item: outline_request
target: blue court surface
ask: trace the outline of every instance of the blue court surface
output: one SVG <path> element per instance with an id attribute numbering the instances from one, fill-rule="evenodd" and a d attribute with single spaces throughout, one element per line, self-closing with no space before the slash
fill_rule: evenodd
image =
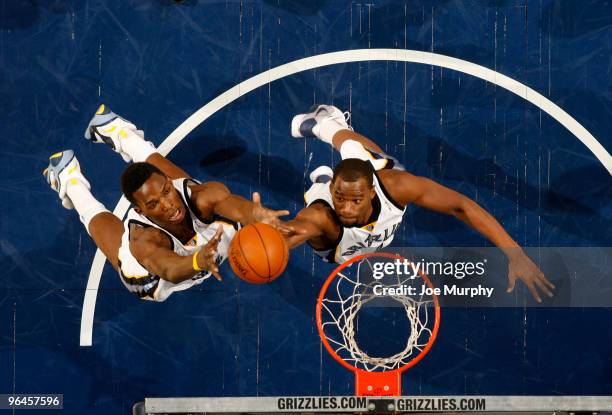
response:
<path id="1" fill-rule="evenodd" d="M 265 205 L 295 213 L 301 209 L 310 171 L 321 164 L 334 165 L 340 158 L 323 142 L 291 138 L 290 119 L 315 103 L 331 103 L 352 113 L 352 127 L 375 140 L 414 174 L 426 176 L 471 197 L 493 214 L 520 244 L 527 247 L 603 247 L 612 245 L 612 77 L 612 8 L 608 1 L 351 1 L 313 0 L 309 1 L 97 0 L 10 0 L 0 4 L 0 171 L 1 195 L 0 284 L 0 393 L 63 393 L 65 414 L 129 414 L 134 403 L 146 397 L 220 396 L 353 395 L 353 376 L 328 356 L 317 334 L 314 309 L 319 288 L 334 266 L 321 262 L 306 245 L 292 251 L 286 273 L 271 285 L 251 286 L 234 277 L 228 264 L 222 265 L 223 283 L 211 280 L 158 304 L 139 300 L 125 289 L 108 263 L 87 311 L 93 319 L 91 346 L 81 332 L 84 298 L 96 248 L 74 212 L 64 209 L 41 175 L 51 153 L 73 148 L 97 198 L 112 210 L 121 197 L 119 177 L 126 165 L 116 153 L 83 140 L 83 130 L 100 102 L 137 124 L 157 146 L 182 124 L 168 157 L 199 180 L 220 180 L 245 197 L 258 190 Z M 444 308 L 438 340 L 427 357 L 404 375 L 404 395 L 612 395 L 612 309 L 515 307 L 499 309 Z M 410 206 L 393 246 L 489 246 L 487 241 L 455 219 Z M 185 120 L 219 95 L 254 76 L 306 57 L 313 70 L 288 67 L 271 82 L 259 77 L 257 87 L 234 100 L 220 103 L 203 122 Z M 392 59 L 373 50 L 400 49 L 449 56 L 502 75 L 488 80 L 431 61 L 415 62 Z M 569 115 L 566 126 L 533 102 L 498 85 L 503 74 L 557 105 L 552 113 Z M 371 49 L 339 56 L 342 62 L 327 64 L 323 53 Z"/>

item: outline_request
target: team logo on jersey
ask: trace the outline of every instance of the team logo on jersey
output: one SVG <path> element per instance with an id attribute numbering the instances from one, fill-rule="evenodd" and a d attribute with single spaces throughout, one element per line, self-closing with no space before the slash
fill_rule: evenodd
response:
<path id="1" fill-rule="evenodd" d="M 384 242 L 390 241 L 393 237 L 400 224 L 394 224 L 392 228 L 386 228 L 383 233 L 375 234 L 368 234 L 363 241 L 355 244 L 346 249 L 342 254 L 342 256 L 350 256 L 362 249 L 370 248 L 376 245 L 376 247 L 381 247 L 386 243 Z"/>

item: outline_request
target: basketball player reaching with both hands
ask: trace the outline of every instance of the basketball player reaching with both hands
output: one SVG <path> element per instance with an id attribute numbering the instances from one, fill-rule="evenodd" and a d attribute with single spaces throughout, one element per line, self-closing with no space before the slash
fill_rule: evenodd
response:
<path id="1" fill-rule="evenodd" d="M 468 197 L 426 178 L 407 173 L 397 160 L 385 154 L 378 145 L 366 137 L 353 131 L 347 124 L 345 114 L 335 107 L 328 105 L 319 105 L 311 112 L 297 115 L 292 119 L 291 132 L 295 138 L 313 137 L 328 143 L 341 153 L 342 161 L 333 169 L 324 165 L 311 172 L 310 178 L 313 183 L 305 195 L 306 207 L 299 212 L 293 220 L 285 223 L 283 229 L 290 249 L 306 242 L 327 262 L 340 263 L 360 254 L 377 251 L 390 244 L 406 210 L 407 205 L 411 203 L 438 212 L 454 216 L 481 234 L 502 250 L 508 258 L 508 292 L 513 291 L 517 279 L 522 279 L 537 302 L 541 302 L 539 291 L 551 297 L 554 287 L 493 216 Z"/>
<path id="2" fill-rule="evenodd" d="M 104 142 L 121 155 L 126 162 L 134 161 L 124 172 L 121 179 L 123 195 L 133 204 L 124 222 L 110 212 L 91 194 L 89 182 L 82 173 L 73 151 L 67 150 L 51 156 L 49 166 L 43 173 L 51 187 L 58 193 L 64 207 L 76 209 L 84 226 L 98 247 L 121 276 L 121 280 L 128 290 L 142 299 L 163 301 L 174 292 L 190 288 L 213 275 L 220 280 L 218 266 L 227 256 L 229 244 L 240 224 L 260 222 L 278 225 L 280 216 L 287 215 L 289 211 L 273 211 L 261 206 L 259 195 L 254 193 L 252 202 L 229 192 L 226 186 L 218 182 L 201 183 L 189 178 L 188 174 L 158 153 L 152 143 L 145 140 L 143 132 L 102 105 L 90 122 L 84 136 L 95 142 Z"/>

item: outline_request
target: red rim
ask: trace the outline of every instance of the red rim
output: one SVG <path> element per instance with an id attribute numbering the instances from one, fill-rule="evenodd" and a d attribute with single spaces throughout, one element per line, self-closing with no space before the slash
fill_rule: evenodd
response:
<path id="1" fill-rule="evenodd" d="M 401 255 L 397 254 L 382 252 L 375 252 L 357 256 L 341 264 L 333 270 L 324 283 L 321 289 L 317 300 L 316 313 L 317 329 L 323 344 L 329 353 L 336 361 L 349 370 L 354 372 L 373 373 L 354 366 L 348 363 L 338 355 L 329 343 L 324 333 L 322 323 L 322 302 L 325 294 L 329 286 L 336 276 L 345 268 L 355 262 L 368 257 L 378 257 L 395 258 L 405 260 Z M 440 321 L 440 309 L 438 297 L 432 294 L 435 312 L 434 314 L 435 320 L 433 329 L 427 344 L 420 353 L 403 366 L 393 370 L 385 371 L 386 373 L 395 372 L 401 373 L 418 363 L 429 351 L 433 345 L 437 337 Z M 427 285 L 433 289 L 433 285 L 427 276 L 419 270 L 419 273 Z"/>

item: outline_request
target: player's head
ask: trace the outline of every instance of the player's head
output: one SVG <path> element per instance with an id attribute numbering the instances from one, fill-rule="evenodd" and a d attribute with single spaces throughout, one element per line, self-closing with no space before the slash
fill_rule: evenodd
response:
<path id="1" fill-rule="evenodd" d="M 186 212 L 186 208 L 180 196 L 169 178 L 157 168 L 151 164 L 144 162 L 132 163 L 123 173 L 121 179 L 122 191 L 124 195 L 131 203 L 135 205 L 135 210 L 162 226 L 180 222 L 185 218 Z"/>
<path id="2" fill-rule="evenodd" d="M 372 201 L 375 196 L 375 191 L 373 185 L 373 180 L 374 170 L 371 163 L 358 159 L 343 159 L 334 169 L 334 175 L 330 186 L 330 190 L 335 211 L 342 224 L 346 226 L 360 225 L 364 225 L 372 211 Z"/>

